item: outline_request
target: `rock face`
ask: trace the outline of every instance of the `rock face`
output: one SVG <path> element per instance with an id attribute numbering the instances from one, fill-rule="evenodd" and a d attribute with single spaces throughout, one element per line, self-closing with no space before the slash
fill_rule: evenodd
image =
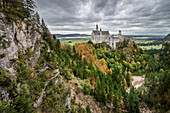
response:
<path id="1" fill-rule="evenodd" d="M 19 22 L 19 20 L 16 22 L 11 22 L 7 21 L 4 14 L 2 13 L 0 13 L 0 57 L 0 66 L 1 66 L 6 69 L 10 69 L 11 68 L 9 64 L 9 60 L 14 58 L 18 58 L 18 52 L 26 52 L 24 51 L 28 49 L 26 48 L 31 48 L 29 49 L 33 50 L 37 41 L 37 39 L 39 39 L 41 38 L 41 34 L 34 29 L 38 29 L 34 26 L 33 28 L 33 25 L 28 25 L 24 22 L 20 20 Z"/>

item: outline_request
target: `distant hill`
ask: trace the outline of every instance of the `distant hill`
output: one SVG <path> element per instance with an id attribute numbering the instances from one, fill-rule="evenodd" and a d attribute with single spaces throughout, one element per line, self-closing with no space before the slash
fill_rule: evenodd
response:
<path id="1" fill-rule="evenodd" d="M 163 38 L 165 36 L 161 35 L 123 35 L 124 38 L 128 38 L 137 39 L 150 39 Z"/>
<path id="2" fill-rule="evenodd" d="M 92 35 L 84 34 L 52 34 L 54 35 L 58 38 L 73 37 L 86 37 L 87 35 L 87 37 Z"/>
<path id="3" fill-rule="evenodd" d="M 165 39 L 170 39 L 170 33 L 165 37 L 163 38 Z"/>

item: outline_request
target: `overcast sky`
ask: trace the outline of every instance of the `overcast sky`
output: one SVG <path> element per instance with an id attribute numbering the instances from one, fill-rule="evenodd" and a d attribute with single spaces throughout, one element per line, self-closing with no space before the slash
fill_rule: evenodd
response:
<path id="1" fill-rule="evenodd" d="M 37 7 L 36 11 L 37 9 L 42 19 L 43 17 L 50 30 L 52 34 L 75 33 L 80 33 L 91 34 L 92 30 L 95 29 L 95 26 L 97 23 L 102 30 L 109 30 L 111 34 L 118 34 L 118 30 L 122 30 L 122 34 L 146 34 L 150 35 L 155 34 L 161 34 L 165 35 L 170 33 L 170 0 L 35 0 Z"/>

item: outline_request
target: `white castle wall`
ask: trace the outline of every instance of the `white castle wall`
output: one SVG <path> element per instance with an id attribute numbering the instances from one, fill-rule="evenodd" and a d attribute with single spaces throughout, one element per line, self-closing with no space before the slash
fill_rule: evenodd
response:
<path id="1" fill-rule="evenodd" d="M 94 44 L 99 43 L 105 42 L 112 47 L 116 48 L 116 43 L 117 43 L 122 39 L 122 35 L 120 30 L 118 36 L 119 37 L 114 37 L 109 35 L 109 32 L 108 34 L 104 34 L 103 36 L 101 29 L 99 32 L 98 30 L 98 26 L 96 26 L 96 31 L 93 31 L 92 34 L 92 41 Z M 94 33 L 97 31 L 97 34 Z"/>
<path id="2" fill-rule="evenodd" d="M 99 43 L 105 42 L 112 47 L 116 48 L 116 42 L 117 44 L 120 40 L 120 39 L 112 37 L 111 37 L 108 35 L 94 35 L 93 33 L 92 37 L 92 41 L 94 44 Z"/>

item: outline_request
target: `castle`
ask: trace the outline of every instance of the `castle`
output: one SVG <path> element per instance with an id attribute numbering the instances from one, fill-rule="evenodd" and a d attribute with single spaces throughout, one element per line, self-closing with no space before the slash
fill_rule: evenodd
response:
<path id="1" fill-rule="evenodd" d="M 119 43 L 122 39 L 122 35 L 120 30 L 118 36 L 119 37 L 114 37 L 114 35 L 110 36 L 109 31 L 102 31 L 101 28 L 99 32 L 98 27 L 98 25 L 96 25 L 96 30 L 93 30 L 92 35 L 92 41 L 94 44 L 99 43 L 105 42 L 112 47 L 117 48 L 119 44 Z"/>

